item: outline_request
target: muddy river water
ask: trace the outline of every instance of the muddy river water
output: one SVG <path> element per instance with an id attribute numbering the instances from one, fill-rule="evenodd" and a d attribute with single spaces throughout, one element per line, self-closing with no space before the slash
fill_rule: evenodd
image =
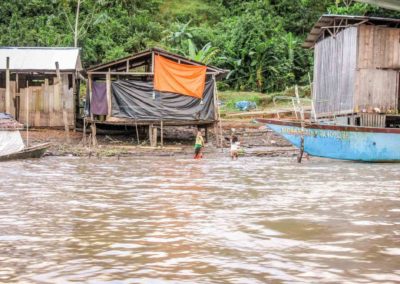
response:
<path id="1" fill-rule="evenodd" d="M 400 164 L 371 164 L 312 159 L 300 165 L 290 158 L 244 158 L 234 162 L 226 158 L 210 158 L 199 161 L 169 157 L 154 158 L 94 159 L 66 157 L 47 157 L 40 160 L 17 161 L 1 163 L 0 182 L 0 283 L 207 283 L 400 283 Z"/>

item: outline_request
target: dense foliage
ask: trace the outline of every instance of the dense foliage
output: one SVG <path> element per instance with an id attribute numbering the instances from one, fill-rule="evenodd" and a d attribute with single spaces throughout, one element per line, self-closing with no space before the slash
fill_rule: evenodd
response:
<path id="1" fill-rule="evenodd" d="M 348 0 L 148 0 L 2 0 L 0 4 L 0 45 L 7 46 L 73 46 L 77 5 L 80 1 L 78 28 L 78 46 L 82 48 L 82 57 L 85 66 L 110 60 L 154 46 L 159 46 L 203 62 L 216 65 L 231 70 L 222 86 L 241 90 L 255 90 L 263 92 L 281 90 L 296 83 L 307 84 L 311 75 L 312 51 L 301 49 L 301 44 L 314 23 L 323 13 L 374 14 L 381 16 L 399 16 L 398 14 Z"/>

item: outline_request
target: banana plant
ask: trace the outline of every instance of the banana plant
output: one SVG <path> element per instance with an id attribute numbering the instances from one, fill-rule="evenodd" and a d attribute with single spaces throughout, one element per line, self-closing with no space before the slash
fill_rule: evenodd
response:
<path id="1" fill-rule="evenodd" d="M 188 54 L 187 52 L 186 56 L 191 59 L 205 64 L 210 64 L 217 54 L 218 54 L 219 50 L 218 48 L 212 46 L 210 42 L 205 45 L 199 50 L 198 50 L 196 46 L 191 39 L 187 39 L 188 49 Z"/>

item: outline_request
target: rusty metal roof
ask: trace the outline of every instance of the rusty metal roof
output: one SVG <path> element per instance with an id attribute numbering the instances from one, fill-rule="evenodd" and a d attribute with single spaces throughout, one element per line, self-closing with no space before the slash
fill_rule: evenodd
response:
<path id="1" fill-rule="evenodd" d="M 144 51 L 139 52 L 119 59 L 108 62 L 95 65 L 88 68 L 87 69 L 88 72 L 102 71 L 106 71 L 110 68 L 112 69 L 116 68 L 117 69 L 121 68 L 124 69 L 126 64 L 125 62 L 129 60 L 131 62 L 136 62 L 144 64 L 151 59 L 152 53 L 159 54 L 165 57 L 172 59 L 178 60 L 182 60 L 182 62 L 186 64 L 199 65 L 207 66 L 207 70 L 217 74 L 224 74 L 229 71 L 213 66 L 204 64 L 177 54 L 175 54 L 160 48 L 151 48 Z"/>
<path id="2" fill-rule="evenodd" d="M 59 63 L 60 71 L 81 71 L 82 67 L 79 52 L 79 48 L 57 47 L 0 47 L 0 70 L 6 70 L 6 58 L 10 57 L 10 70 L 17 71 L 26 71 L 49 72 L 56 71 L 55 61 Z"/>
<path id="3" fill-rule="evenodd" d="M 362 24 L 384 25 L 390 27 L 398 27 L 400 24 L 400 19 L 388 18 L 374 17 L 362 16 L 340 15 L 334 15 L 326 14 L 321 16 L 314 26 L 311 30 L 303 44 L 302 47 L 307 48 L 313 48 L 315 44 L 321 37 L 328 28 L 336 29 L 340 30 L 352 26 L 356 26 Z"/>

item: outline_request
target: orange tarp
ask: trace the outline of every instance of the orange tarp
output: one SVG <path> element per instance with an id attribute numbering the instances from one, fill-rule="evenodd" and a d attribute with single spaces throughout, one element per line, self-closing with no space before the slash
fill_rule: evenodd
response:
<path id="1" fill-rule="evenodd" d="M 207 66 L 197 66 L 177 63 L 158 55 L 155 56 L 154 81 L 154 89 L 163 92 L 168 92 L 191 96 L 198 98 L 202 98 L 205 86 L 206 72 Z"/>

